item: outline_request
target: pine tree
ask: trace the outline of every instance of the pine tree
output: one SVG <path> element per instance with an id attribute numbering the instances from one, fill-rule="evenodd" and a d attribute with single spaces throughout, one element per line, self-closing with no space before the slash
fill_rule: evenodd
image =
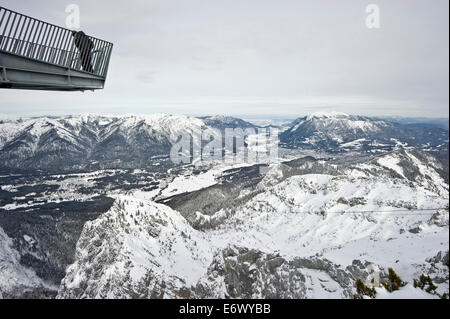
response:
<path id="1" fill-rule="evenodd" d="M 383 282 L 382 285 L 390 292 L 392 292 L 400 289 L 400 288 L 405 286 L 406 284 L 396 273 L 392 268 L 389 268 L 388 271 L 388 282 Z"/>
<path id="2" fill-rule="evenodd" d="M 369 298 L 374 298 L 376 294 L 376 292 L 375 288 L 372 287 L 372 288 L 367 287 L 362 280 L 358 278 L 356 282 L 357 293 L 359 293 L 353 297 L 356 299 L 363 299 L 361 298 L 365 295 L 371 297 Z"/>

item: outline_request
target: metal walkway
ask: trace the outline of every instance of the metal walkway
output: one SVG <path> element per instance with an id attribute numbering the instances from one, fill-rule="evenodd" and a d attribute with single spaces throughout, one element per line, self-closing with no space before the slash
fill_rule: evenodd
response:
<path id="1" fill-rule="evenodd" d="M 0 88 L 63 91 L 79 91 L 103 89 L 107 75 L 113 44 L 90 36 L 84 36 L 90 40 L 76 42 L 71 30 L 67 29 L 0 7 Z M 88 56 L 90 66 L 86 67 L 86 60 Z"/>

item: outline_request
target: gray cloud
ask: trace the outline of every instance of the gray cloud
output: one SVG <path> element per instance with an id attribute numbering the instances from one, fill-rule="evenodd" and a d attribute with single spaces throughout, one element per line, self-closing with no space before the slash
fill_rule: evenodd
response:
<path id="1" fill-rule="evenodd" d="M 74 0 L 80 7 L 82 27 L 86 32 L 116 43 L 106 88 L 103 92 L 63 93 L 1 91 L 0 113 L 41 114 L 64 114 L 84 112 L 143 113 L 161 112 L 191 114 L 266 115 L 292 116 L 302 115 L 320 108 L 369 115 L 448 116 L 449 93 L 448 54 L 448 0 L 436 0 L 431 3 L 425 0 L 373 1 L 381 7 L 381 29 L 374 30 L 365 28 L 365 8 L 368 2 L 359 0 L 281 1 L 246 0 L 242 1 L 160 0 L 156 1 Z M 65 6 L 70 1 L 31 0 L 21 1 L 5 0 L 3 6 L 61 25 L 65 22 Z"/>

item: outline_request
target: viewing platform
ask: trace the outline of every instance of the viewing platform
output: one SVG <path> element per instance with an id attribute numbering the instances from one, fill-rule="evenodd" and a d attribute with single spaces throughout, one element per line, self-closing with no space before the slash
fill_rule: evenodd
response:
<path id="1" fill-rule="evenodd" d="M 111 55 L 113 47 L 112 43 L 81 33 L 76 33 L 70 30 L 0 7 L 0 88 L 11 89 L 45 90 L 58 91 L 82 91 L 103 89 L 105 84 Z"/>

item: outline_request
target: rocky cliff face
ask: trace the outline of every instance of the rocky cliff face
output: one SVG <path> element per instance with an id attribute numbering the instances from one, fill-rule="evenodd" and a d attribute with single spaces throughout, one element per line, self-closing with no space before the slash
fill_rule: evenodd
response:
<path id="1" fill-rule="evenodd" d="M 209 261 L 204 245 L 203 235 L 192 229 L 184 218 L 176 212 L 165 206 L 151 202 L 139 201 L 132 198 L 122 197 L 117 199 L 110 211 L 106 213 L 96 220 L 86 224 L 77 245 L 76 262 L 68 268 L 66 276 L 62 282 L 59 293 L 59 297 L 70 298 L 113 298 L 138 297 L 143 298 L 176 297 L 177 291 L 197 280 L 201 275 Z"/>
<path id="2" fill-rule="evenodd" d="M 58 288 L 47 283 L 43 280 L 31 269 L 22 265 L 20 262 L 21 255 L 18 251 L 14 249 L 12 240 L 7 235 L 1 227 L 0 230 L 0 299 L 7 298 L 36 298 L 51 297 L 55 295 L 55 291 Z"/>
<path id="3" fill-rule="evenodd" d="M 375 273 L 368 267 L 372 264 L 368 262 L 364 264 L 357 260 L 344 269 L 340 266 L 326 259 L 315 256 L 304 258 L 296 257 L 289 260 L 283 257 L 278 253 L 265 253 L 258 250 L 241 247 L 229 246 L 216 254 L 205 276 L 192 290 L 193 296 L 203 298 L 232 298 L 257 299 L 264 298 L 277 299 L 332 298 L 352 298 L 354 293 L 354 284 L 357 278 L 367 279 Z"/>

